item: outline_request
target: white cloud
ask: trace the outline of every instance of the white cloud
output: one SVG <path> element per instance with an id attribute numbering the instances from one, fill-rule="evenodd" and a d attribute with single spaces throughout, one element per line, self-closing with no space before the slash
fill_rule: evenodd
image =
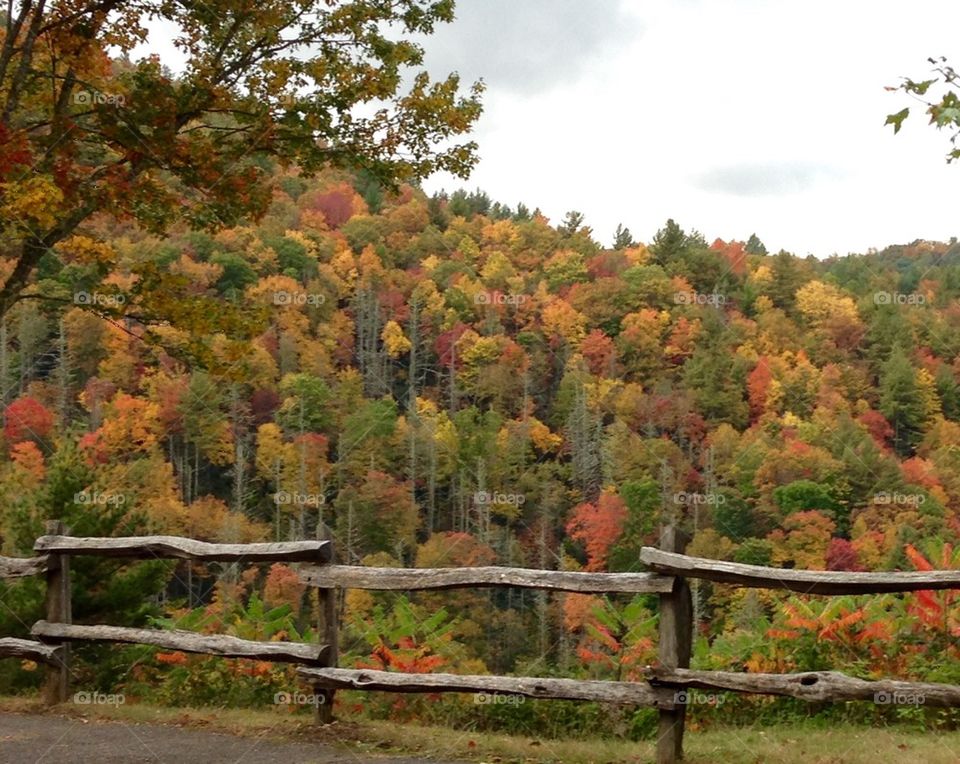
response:
<path id="1" fill-rule="evenodd" d="M 747 162 L 718 167 L 706 172 L 698 174 L 692 178 L 692 184 L 704 191 L 750 197 L 783 195 L 803 192 L 843 174 L 832 166 L 806 162 L 775 161 L 771 162 Z"/>
<path id="2" fill-rule="evenodd" d="M 649 240 L 668 217 L 712 237 L 745 239 L 754 230 L 769 248 L 826 256 L 922 238 L 943 239 L 959 234 L 954 202 L 960 182 L 960 164 L 946 166 L 947 137 L 928 127 L 918 108 L 897 137 L 882 121 L 909 102 L 905 95 L 883 91 L 901 76 L 923 77 L 929 56 L 947 55 L 960 62 L 955 32 L 960 22 L 960 5 L 918 0 L 908 5 L 892 0 L 779 0 L 458 0 L 458 19 L 426 41 L 428 66 L 438 75 L 457 69 L 467 82 L 482 76 L 488 81 L 484 113 L 476 131 L 482 161 L 468 183 L 440 175 L 427 181 L 426 191 L 480 186 L 498 201 L 539 206 L 555 221 L 570 209 L 581 210 L 601 241 L 608 243 L 618 222 L 628 225 L 637 237 Z M 182 56 L 170 43 L 171 29 L 155 24 L 148 46 L 176 71 L 182 67 Z"/>
<path id="3" fill-rule="evenodd" d="M 570 78 L 576 78 L 585 62 L 612 53 L 624 43 L 643 33 L 641 25 L 621 8 L 619 0 L 515 0 L 459 0 L 456 4 L 456 21 L 451 25 L 440 25 L 425 43 L 429 51 L 428 66 L 441 75 L 456 70 L 467 83 L 482 77 L 487 84 L 502 91 L 532 94 L 563 86 Z"/>
<path id="4" fill-rule="evenodd" d="M 557 71 L 554 87 L 523 94 L 492 79 L 478 131 L 482 160 L 467 186 L 481 186 L 499 201 L 539 205 L 557 221 L 568 209 L 582 210 L 600 238 L 608 242 L 617 223 L 624 222 L 638 236 L 649 239 L 668 216 L 711 237 L 744 239 L 755 230 L 770 248 L 823 256 L 920 238 L 946 238 L 957 233 L 953 203 L 960 180 L 960 166 L 946 166 L 947 137 L 926 127 L 924 116 L 912 118 L 898 137 L 882 125 L 886 115 L 905 106 L 905 96 L 883 91 L 901 75 L 920 76 L 928 70 L 927 56 L 953 53 L 960 7 L 920 0 L 907 7 L 889 0 L 869 3 L 862 0 L 761 3 L 756 0 L 727 0 L 664 2 L 623 2 L 621 14 L 597 14 L 595 22 L 605 24 L 611 52 L 591 33 L 597 55 L 580 62 L 575 79 Z M 459 31 L 479 73 L 500 66 L 478 46 L 469 46 L 471 28 L 465 24 Z M 453 178 L 435 177 L 426 184 L 428 191 L 460 185 Z M 631 28 L 644 32 L 624 46 L 621 31 L 628 14 Z M 509 25 L 511 10 L 500 10 L 503 25 Z"/>

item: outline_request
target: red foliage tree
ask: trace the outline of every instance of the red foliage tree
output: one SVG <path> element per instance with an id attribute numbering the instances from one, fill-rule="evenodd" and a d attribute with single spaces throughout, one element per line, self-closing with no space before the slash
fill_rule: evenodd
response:
<path id="1" fill-rule="evenodd" d="M 857 552 L 851 542 L 840 538 L 833 538 L 830 542 L 826 554 L 826 566 L 827 570 L 838 571 L 862 571 L 863 569 L 858 560 Z"/>
<path id="2" fill-rule="evenodd" d="M 293 569 L 286 565 L 275 563 L 270 568 L 264 586 L 264 601 L 268 607 L 276 607 L 286 604 L 290 605 L 296 611 L 299 607 L 305 587 L 300 581 L 298 574 Z"/>
<path id="3" fill-rule="evenodd" d="M 613 340 L 600 329 L 593 329 L 581 342 L 580 351 L 586 361 L 591 374 L 598 376 L 605 376 L 610 377 L 615 376 L 615 364 L 617 352 Z"/>
<path id="4" fill-rule="evenodd" d="M 349 220 L 353 214 L 353 190 L 347 186 L 317 195 L 314 199 L 311 207 L 322 214 L 328 226 L 332 229 L 337 229 Z"/>
<path id="5" fill-rule="evenodd" d="M 881 448 L 888 449 L 889 439 L 894 435 L 894 430 L 886 418 L 880 413 L 871 409 L 858 416 L 857 420 L 866 427 L 870 435 Z"/>
<path id="6" fill-rule="evenodd" d="M 747 378 L 748 394 L 751 416 L 755 420 L 765 412 L 767 394 L 772 378 L 767 356 L 761 356 L 758 360 L 756 365 Z"/>
<path id="7" fill-rule="evenodd" d="M 746 272 L 746 254 L 743 243 L 735 241 L 727 243 L 718 238 L 713 243 L 710 247 L 710 249 L 719 253 L 726 261 L 731 272 L 738 276 L 743 276 Z"/>
<path id="8" fill-rule="evenodd" d="M 449 367 L 452 361 L 458 370 L 462 362 L 460 358 L 455 356 L 454 351 L 454 347 L 456 343 L 460 338 L 469 328 L 469 326 L 459 321 L 453 328 L 448 331 L 441 333 L 437 338 L 434 344 L 434 348 L 440 363 L 444 368 Z"/>
<path id="9" fill-rule="evenodd" d="M 913 457 L 901 463 L 901 470 L 907 483 L 914 485 L 919 485 L 925 488 L 930 489 L 942 487 L 936 473 L 936 467 L 931 461 L 917 457 Z"/>
<path id="10" fill-rule="evenodd" d="M 586 262 L 587 271 L 591 279 L 597 279 L 617 276 L 629 267 L 630 263 L 623 251 L 619 250 L 601 252 Z"/>
<path id="11" fill-rule="evenodd" d="M 601 494 L 596 503 L 581 503 L 574 508 L 566 527 L 567 533 L 574 539 L 583 543 L 588 557 L 586 569 L 592 571 L 600 570 L 605 567 L 609 550 L 621 535 L 628 513 L 627 505 L 617 493 L 606 491 Z"/>
<path id="12" fill-rule="evenodd" d="M 54 425 L 54 415 L 37 400 L 29 396 L 25 396 L 14 401 L 6 407 L 4 433 L 5 437 L 9 443 L 16 443 L 26 440 L 44 441 L 50 434 Z"/>
<path id="13" fill-rule="evenodd" d="M 272 421 L 274 413 L 280 405 L 281 401 L 280 397 L 275 390 L 267 388 L 261 388 L 253 391 L 250 400 L 250 409 L 254 424 L 256 426 Z"/>

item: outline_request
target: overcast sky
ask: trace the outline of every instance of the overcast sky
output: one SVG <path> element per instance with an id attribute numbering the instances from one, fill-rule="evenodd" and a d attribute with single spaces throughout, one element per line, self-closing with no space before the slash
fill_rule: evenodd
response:
<path id="1" fill-rule="evenodd" d="M 883 123 L 886 115 L 910 104 L 908 96 L 883 90 L 904 75 L 920 79 L 929 71 L 928 56 L 946 55 L 960 62 L 960 4 L 954 2 L 701 0 L 458 0 L 458 19 L 426 41 L 428 67 L 437 73 L 456 70 L 466 79 L 486 80 L 485 112 L 475 133 L 482 159 L 466 187 L 483 187 L 495 200 L 539 206 L 556 223 L 570 209 L 581 210 L 600 241 L 609 245 L 616 224 L 623 221 L 640 240 L 648 241 L 668 217 L 707 236 L 743 240 L 755 231 L 770 249 L 823 256 L 912 241 L 960 236 L 960 164 L 946 166 L 947 136 L 928 127 L 922 114 L 907 121 L 898 137 Z M 437 176 L 425 184 L 428 191 L 465 185 L 454 179 Z"/>
<path id="2" fill-rule="evenodd" d="M 709 238 L 742 239 L 756 232 L 772 252 L 783 248 L 801 255 L 858 252 L 921 238 L 945 240 L 960 233 L 960 163 L 947 166 L 948 136 L 927 126 L 919 106 L 898 137 L 883 123 L 886 115 L 912 103 L 907 95 L 883 90 L 905 76 L 921 79 L 930 71 L 927 57 L 945 55 L 960 63 L 960 3 L 928 0 L 626 0 L 457 0 L 457 20 L 424 41 L 429 69 L 439 76 L 455 70 L 468 82 L 482 77 L 487 84 L 484 114 L 475 131 L 482 159 L 468 182 L 438 175 L 425 183 L 426 190 L 482 187 L 495 201 L 539 207 L 556 224 L 568 210 L 580 210 L 602 244 L 609 244 L 620 221 L 644 242 L 670 217 Z M 153 49 L 176 70 L 178 56 L 165 29 L 140 50 Z"/>

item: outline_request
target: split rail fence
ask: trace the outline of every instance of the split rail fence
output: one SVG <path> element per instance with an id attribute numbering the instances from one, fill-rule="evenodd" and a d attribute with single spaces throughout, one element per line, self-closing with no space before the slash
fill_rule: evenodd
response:
<path id="1" fill-rule="evenodd" d="M 435 568 L 409 569 L 335 565 L 329 540 L 254 544 L 214 544 L 178 537 L 73 538 L 61 524 L 53 523 L 33 547 L 39 556 L 25 559 L 0 557 L 0 578 L 47 575 L 46 616 L 31 629 L 33 640 L 0 637 L 0 657 L 28 658 L 49 664 L 43 698 L 51 705 L 68 699 L 71 641 L 106 641 L 153 645 L 167 649 L 229 657 L 295 663 L 299 675 L 325 698 L 317 707 L 318 722 L 330 722 L 334 693 L 341 689 L 408 693 L 481 692 L 651 707 L 659 710 L 656 764 L 670 764 L 682 758 L 686 688 L 795 697 L 810 702 L 873 701 L 879 694 L 923 696 L 926 706 L 960 707 L 960 685 L 883 680 L 869 681 L 830 671 L 777 674 L 690 670 L 693 627 L 690 578 L 745 587 L 783 589 L 803 594 L 840 595 L 949 589 L 960 589 L 960 570 L 862 573 L 778 569 L 684 556 L 687 536 L 671 526 L 662 530 L 660 548 L 644 547 L 640 557 L 651 573 L 590 573 L 498 567 Z M 658 664 L 645 669 L 645 680 L 633 682 L 435 673 L 421 674 L 337 668 L 337 592 L 343 589 L 414 591 L 473 587 L 518 587 L 550 591 L 586 593 L 650 593 L 659 597 Z M 320 590 L 323 644 L 248 641 L 224 635 L 201 635 L 193 632 L 72 624 L 69 559 L 77 554 L 147 559 L 180 558 L 202 561 L 299 563 L 300 580 Z"/>

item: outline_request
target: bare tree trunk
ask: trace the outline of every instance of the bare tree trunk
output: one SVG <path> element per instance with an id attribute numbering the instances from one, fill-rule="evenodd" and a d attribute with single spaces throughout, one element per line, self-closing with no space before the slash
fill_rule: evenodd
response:
<path id="1" fill-rule="evenodd" d="M 58 323 L 58 344 L 59 360 L 57 373 L 58 389 L 58 410 L 61 421 L 61 426 L 66 426 L 70 419 L 69 402 L 70 370 L 67 345 L 63 319 L 62 316 Z"/>
<path id="2" fill-rule="evenodd" d="M 435 423 L 432 423 L 430 428 L 429 441 L 428 463 L 429 467 L 428 488 L 428 520 L 427 525 L 428 533 L 432 534 L 435 528 L 436 512 L 437 457 L 436 448 L 436 434 Z"/>
<path id="3" fill-rule="evenodd" d="M 6 318 L 0 319 L 0 405 L 3 409 L 3 426 L 6 427 L 6 416 L 5 409 L 7 404 L 9 388 L 8 389 L 10 375 L 8 349 L 8 328 Z"/>
<path id="4" fill-rule="evenodd" d="M 546 591 L 537 591 L 538 632 L 538 651 L 542 659 L 546 655 L 548 647 L 548 628 L 547 619 L 548 599 Z M 538 541 L 538 565 L 541 570 L 546 569 L 547 557 L 547 522 L 545 505 L 541 504 L 540 525 Z"/>
<path id="5" fill-rule="evenodd" d="M 455 366 L 456 358 L 456 344 L 452 342 L 450 348 L 449 381 L 449 414 L 451 418 L 456 411 L 457 407 L 456 376 L 456 370 Z"/>
<path id="6" fill-rule="evenodd" d="M 360 289 L 354 299 L 357 340 L 357 359 L 364 382 L 364 391 L 368 396 L 377 398 L 389 392 L 387 381 L 386 356 L 380 344 L 381 321 L 379 304 L 374 293 L 367 289 Z"/>

